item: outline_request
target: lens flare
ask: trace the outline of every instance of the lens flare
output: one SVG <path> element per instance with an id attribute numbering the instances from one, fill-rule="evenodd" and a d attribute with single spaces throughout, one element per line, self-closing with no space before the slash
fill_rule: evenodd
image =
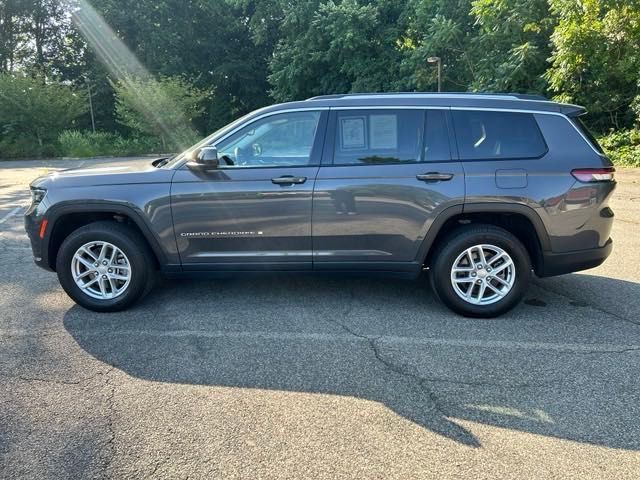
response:
<path id="1" fill-rule="evenodd" d="M 175 101 L 163 91 L 160 83 L 156 81 L 150 73 L 127 47 L 90 3 L 85 0 L 77 0 L 77 6 L 72 13 L 73 23 L 85 39 L 88 45 L 95 53 L 100 61 L 106 68 L 114 81 L 122 85 L 128 93 L 127 97 L 137 99 L 129 105 L 138 111 L 143 117 L 160 131 L 164 142 L 176 146 L 182 151 L 188 147 L 190 143 L 184 138 L 197 138 L 198 134 L 189 122 L 188 118 Z M 171 126 L 166 122 L 164 118 L 178 118 L 179 129 L 174 119 Z"/>

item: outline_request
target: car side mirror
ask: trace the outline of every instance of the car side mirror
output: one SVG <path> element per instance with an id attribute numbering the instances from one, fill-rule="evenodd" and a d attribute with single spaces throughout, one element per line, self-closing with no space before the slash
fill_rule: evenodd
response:
<path id="1" fill-rule="evenodd" d="M 217 147 L 211 146 L 206 146 L 194 152 L 191 157 L 192 159 L 187 163 L 187 167 L 199 170 L 210 170 L 218 168 L 219 163 Z"/>

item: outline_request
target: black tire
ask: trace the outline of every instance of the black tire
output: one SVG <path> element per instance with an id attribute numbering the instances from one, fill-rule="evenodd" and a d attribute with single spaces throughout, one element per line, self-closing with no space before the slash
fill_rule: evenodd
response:
<path id="1" fill-rule="evenodd" d="M 68 295 L 78 304 L 90 310 L 100 312 L 112 312 L 124 310 L 140 299 L 152 289 L 156 278 L 155 260 L 147 245 L 146 240 L 137 232 L 128 226 L 112 221 L 105 221 L 90 224 L 77 229 L 66 238 L 60 247 L 56 261 L 56 269 L 60 284 Z M 103 241 L 111 243 L 120 249 L 128 258 L 131 268 L 131 278 L 127 289 L 118 297 L 111 299 L 97 299 L 88 295 L 75 283 L 71 270 L 71 263 L 74 255 L 81 246 L 92 241 Z"/>
<path id="2" fill-rule="evenodd" d="M 479 318 L 489 318 L 498 316 L 507 312 L 517 305 L 522 299 L 527 290 L 531 275 L 531 262 L 527 250 L 515 236 L 502 228 L 490 225 L 479 224 L 460 227 L 449 234 L 439 242 L 432 258 L 430 273 L 430 279 L 432 287 L 439 299 L 452 310 L 464 316 Z M 499 247 L 507 253 L 513 261 L 515 273 L 515 281 L 511 289 L 505 296 L 494 303 L 485 305 L 475 305 L 464 300 L 455 292 L 451 279 L 451 270 L 455 261 L 466 249 L 481 244 L 487 244 Z"/>

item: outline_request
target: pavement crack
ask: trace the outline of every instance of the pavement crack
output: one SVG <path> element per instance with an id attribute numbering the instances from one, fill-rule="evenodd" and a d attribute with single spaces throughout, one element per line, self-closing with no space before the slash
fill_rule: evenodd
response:
<path id="1" fill-rule="evenodd" d="M 33 377 L 20 376 L 16 376 L 12 378 L 14 378 L 22 381 L 29 382 L 38 382 L 54 384 L 63 385 L 79 385 L 82 381 L 70 381 L 50 379 L 45 378 Z"/>
<path id="2" fill-rule="evenodd" d="M 108 388 L 108 392 L 106 400 L 107 411 L 106 418 L 106 423 L 108 434 L 108 439 L 101 447 L 101 451 L 106 451 L 106 458 L 102 466 L 102 473 L 104 478 L 111 478 L 112 476 L 110 472 L 115 454 L 115 446 L 116 434 L 114 426 L 114 415 L 115 411 L 114 402 L 116 386 L 112 382 L 111 374 L 116 370 L 113 368 L 105 373 L 105 381 L 104 386 Z"/>
<path id="3" fill-rule="evenodd" d="M 97 374 L 87 377 L 82 378 L 77 380 L 65 380 L 49 378 L 39 377 L 32 377 L 21 375 L 11 375 L 0 373 L 0 377 L 8 378 L 26 382 L 37 382 L 60 385 L 81 385 L 93 379 L 104 372 L 98 372 Z"/>
<path id="4" fill-rule="evenodd" d="M 156 478 L 156 474 L 160 467 L 162 465 L 167 461 L 162 459 L 154 462 L 153 468 L 151 472 L 147 475 L 146 474 L 146 478 Z"/>
<path id="5" fill-rule="evenodd" d="M 459 380 L 434 377 L 425 377 L 422 381 L 429 383 L 444 383 L 458 385 L 477 387 L 492 387 L 508 389 L 534 388 L 566 383 L 565 379 L 552 380 L 544 382 L 530 383 L 532 382 L 516 383 L 506 383 L 486 381 L 475 381 Z"/>
<path id="6" fill-rule="evenodd" d="M 623 316 L 619 314 L 595 305 L 588 302 L 584 302 L 585 306 L 614 317 L 622 321 L 636 325 L 640 325 L 640 322 L 631 319 Z M 558 295 L 567 299 L 575 302 L 579 301 L 583 302 L 584 301 L 570 296 L 566 294 L 553 289 L 545 285 L 538 281 L 534 281 L 535 285 L 541 289 L 548 292 Z"/>
<path id="7" fill-rule="evenodd" d="M 398 365 L 392 361 L 385 358 L 380 349 L 378 342 L 385 336 L 370 336 L 359 333 L 341 322 L 331 318 L 327 318 L 328 321 L 338 326 L 351 335 L 357 338 L 366 340 L 377 361 L 383 365 L 386 369 L 411 381 L 416 383 L 420 388 L 427 395 L 435 410 L 444 417 L 449 416 L 433 390 L 428 387 L 425 383 L 425 379 L 409 370 L 407 365 Z M 347 308 L 342 316 L 347 317 L 353 310 L 353 305 L 355 297 L 351 289 L 350 294 L 351 300 Z"/>
<path id="8" fill-rule="evenodd" d="M 640 347 L 631 347 L 627 348 L 623 348 L 618 350 L 596 350 L 574 351 L 560 350 L 557 352 L 563 354 L 576 355 L 598 355 L 596 354 L 604 355 L 608 355 L 623 354 L 632 352 L 636 352 L 640 351 Z"/>
<path id="9" fill-rule="evenodd" d="M 328 321 L 338 326 L 349 334 L 359 339 L 363 339 L 367 341 L 377 361 L 381 363 L 390 371 L 416 382 L 429 397 L 435 408 L 442 416 L 447 416 L 446 410 L 429 384 L 435 384 L 442 383 L 473 387 L 489 387 L 507 389 L 537 388 L 566 383 L 566 379 L 557 379 L 540 382 L 529 382 L 509 383 L 486 381 L 461 380 L 437 377 L 425 377 L 411 371 L 410 365 L 400 364 L 384 356 L 380 347 L 379 343 L 385 339 L 385 335 L 375 336 L 370 336 L 359 333 L 352 328 L 332 318 L 327 318 Z M 580 355 L 616 355 L 640 351 L 640 347 L 630 347 L 617 350 L 599 350 L 571 351 L 559 350 L 559 354 Z M 349 307 L 343 314 L 345 317 L 353 310 L 351 303 Z"/>
<path id="10" fill-rule="evenodd" d="M 448 417 L 448 413 L 434 391 L 426 385 L 427 379 L 417 374 L 410 371 L 408 365 L 405 364 L 399 365 L 385 358 L 382 353 L 378 343 L 384 336 L 374 338 L 370 338 L 369 343 L 377 360 L 384 365 L 390 370 L 398 374 L 411 379 L 416 382 L 427 395 L 433 406 L 438 413 L 444 417 Z"/>

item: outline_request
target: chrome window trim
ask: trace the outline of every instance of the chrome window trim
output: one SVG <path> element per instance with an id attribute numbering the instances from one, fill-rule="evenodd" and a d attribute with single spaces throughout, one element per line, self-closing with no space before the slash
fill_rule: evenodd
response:
<path id="1" fill-rule="evenodd" d="M 519 113 L 554 115 L 564 118 L 587 144 L 597 156 L 602 156 L 574 123 L 563 113 L 544 110 L 486 107 L 434 106 L 398 105 L 360 105 L 358 106 L 346 106 L 320 107 L 296 108 L 279 110 L 265 113 L 251 119 L 237 126 L 209 145 L 215 146 L 219 143 L 239 130 L 256 121 L 275 115 L 285 113 L 312 111 L 347 110 L 395 109 L 396 110 L 409 109 L 432 110 L 482 111 L 512 112 Z M 187 160 L 183 159 L 173 168 L 176 169 L 183 167 Z M 518 101 L 536 101 L 534 100 L 515 99 Z"/>
<path id="2" fill-rule="evenodd" d="M 397 110 L 449 110 L 452 108 L 448 106 L 426 106 L 404 105 L 381 105 L 361 105 L 359 106 L 341 106 L 331 107 L 331 110 L 378 110 L 383 109 L 390 110 L 388 109 Z"/>
<path id="3" fill-rule="evenodd" d="M 382 93 L 373 95 L 369 94 L 352 94 L 337 98 L 343 99 L 364 100 L 377 98 L 396 99 L 406 99 L 417 98 L 424 99 L 428 98 L 437 99 L 465 99 L 472 98 L 484 100 L 502 100 L 525 101 L 550 102 L 548 100 L 541 100 L 519 99 L 518 97 L 511 95 L 494 95 L 472 94 L 448 94 L 444 93 L 440 94 L 436 93 L 398 93 L 394 94 L 392 93 L 386 94 Z"/>
<path id="4" fill-rule="evenodd" d="M 453 106 L 448 108 L 452 110 L 491 111 L 496 111 L 501 112 L 503 111 L 519 113 L 535 113 L 555 115 L 566 117 L 566 115 L 560 112 L 556 112 L 543 110 L 525 109 L 508 108 L 484 107 L 465 107 Z"/>
<path id="5" fill-rule="evenodd" d="M 520 98 L 515 95 L 507 94 L 484 95 L 471 92 L 465 93 L 441 93 L 431 92 L 427 93 L 423 92 L 405 92 L 399 93 L 355 94 L 344 94 L 341 96 L 332 96 L 334 95 L 322 96 L 322 95 L 306 99 L 307 101 L 349 99 L 363 100 L 384 98 L 391 99 L 409 99 L 413 98 L 428 99 L 458 99 L 460 100 L 467 99 L 495 100 L 525 102 L 534 102 L 551 105 L 559 105 L 551 99 L 536 99 Z M 562 105 L 573 107 L 584 108 L 578 105 L 569 103 L 563 103 Z"/>

